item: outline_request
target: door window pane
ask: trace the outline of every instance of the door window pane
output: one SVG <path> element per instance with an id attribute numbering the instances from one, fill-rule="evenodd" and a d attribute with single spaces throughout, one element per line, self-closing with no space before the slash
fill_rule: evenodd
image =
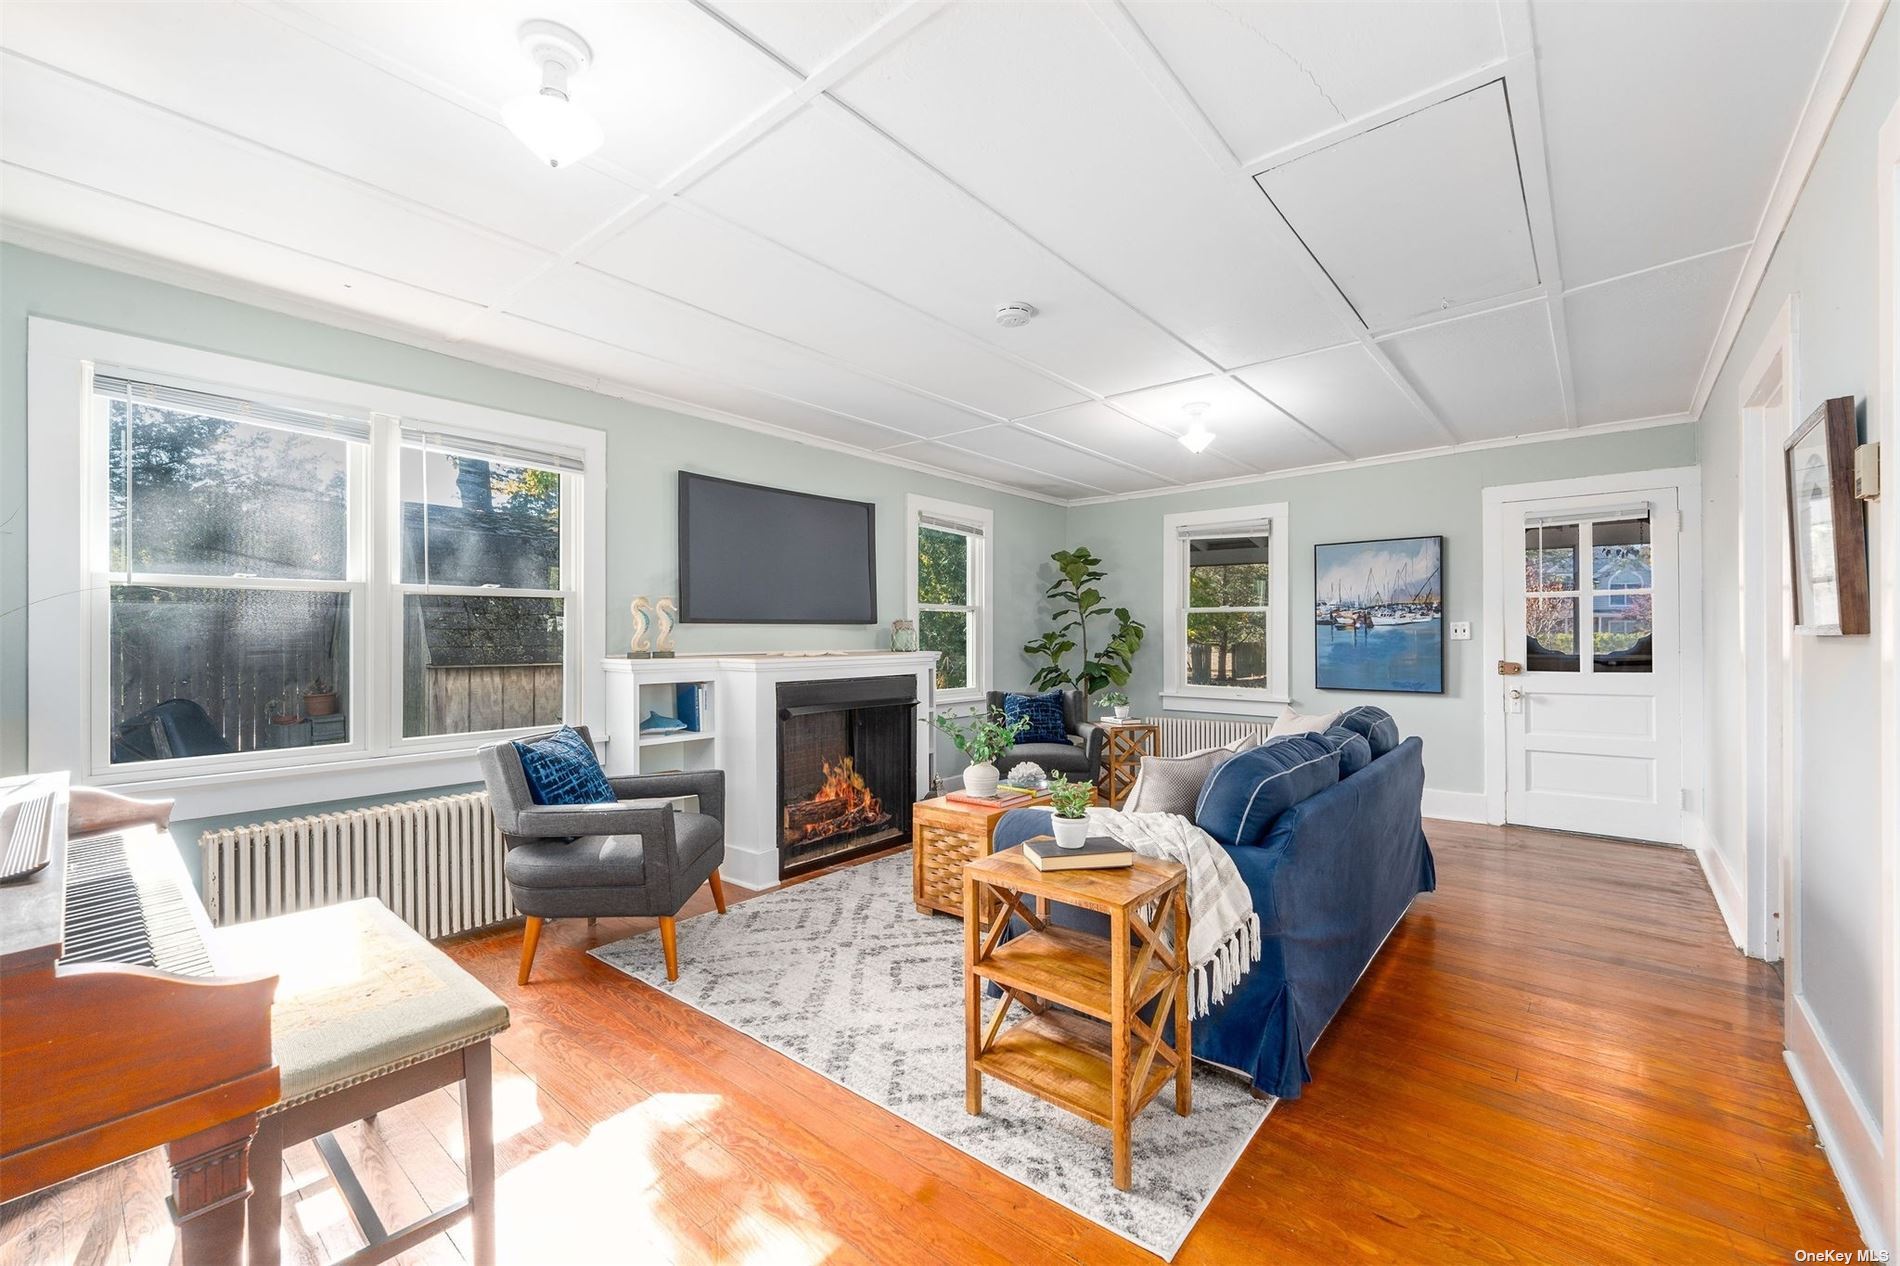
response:
<path id="1" fill-rule="evenodd" d="M 919 613 L 919 641 L 921 650 L 940 652 L 936 673 L 936 687 L 940 690 L 966 689 L 972 685 L 970 678 L 969 634 L 970 612 L 926 610 Z"/>
<path id="2" fill-rule="evenodd" d="M 108 508 L 112 569 L 120 572 L 338 580 L 345 578 L 348 564 L 348 443 L 343 440 L 194 413 L 170 407 L 107 398 L 103 412 L 108 434 Z"/>
<path id="3" fill-rule="evenodd" d="M 1548 597 L 1532 596 L 1526 598 L 1526 624 L 1525 669 L 1532 672 L 1580 672 L 1577 642 L 1577 622 L 1578 600 L 1574 597 Z"/>
<path id="4" fill-rule="evenodd" d="M 918 602 L 926 604 L 969 605 L 969 537 L 959 533 L 922 526 L 918 532 Z"/>
<path id="5" fill-rule="evenodd" d="M 1241 687 L 1258 689 L 1266 687 L 1266 657 L 1267 637 L 1266 616 L 1258 611 L 1220 614 L 1190 613 L 1187 618 L 1187 660 L 1185 680 L 1188 685 Z"/>
<path id="6" fill-rule="evenodd" d="M 1575 591 L 1578 587 L 1578 563 L 1579 527 L 1574 524 L 1560 524 L 1525 529 L 1525 590 L 1529 592 L 1550 591 Z"/>
<path id="7" fill-rule="evenodd" d="M 564 608 L 562 599 L 408 594 L 404 600 L 403 661 L 404 737 L 412 737 L 561 724 L 564 712 Z"/>
<path id="8" fill-rule="evenodd" d="M 1188 608 L 1227 607 L 1260 607 L 1268 604 L 1268 582 L 1269 538 L 1264 534 L 1256 536 L 1189 540 L 1188 545 Z"/>
<path id="9" fill-rule="evenodd" d="M 1651 524 L 1646 516 L 1642 519 L 1600 522 L 1593 525 L 1592 576 L 1596 590 L 1603 591 L 1651 588 L 1652 569 Z"/>
<path id="10" fill-rule="evenodd" d="M 112 587 L 109 619 L 109 714 L 114 725 L 110 756 L 114 764 L 348 742 L 351 708 L 348 694 L 350 595 L 239 588 L 168 588 L 130 585 Z"/>
<path id="11" fill-rule="evenodd" d="M 1649 673 L 1653 668 L 1653 631 L 1652 596 L 1648 593 L 1616 593 L 1594 597 L 1593 603 L 1593 650 L 1595 671 Z"/>
<path id="12" fill-rule="evenodd" d="M 401 578 L 405 584 L 532 589 L 560 589 L 560 474 L 551 470 L 405 446 L 401 454 L 402 524 Z"/>

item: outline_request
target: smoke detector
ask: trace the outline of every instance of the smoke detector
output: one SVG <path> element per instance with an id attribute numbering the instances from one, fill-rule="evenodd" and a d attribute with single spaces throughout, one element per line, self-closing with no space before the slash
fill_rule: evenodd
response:
<path id="1" fill-rule="evenodd" d="M 1001 327 L 1014 328 L 1028 324 L 1037 314 L 1037 309 L 1029 303 L 1020 301 L 1013 301 L 999 304 L 995 311 L 995 320 Z"/>

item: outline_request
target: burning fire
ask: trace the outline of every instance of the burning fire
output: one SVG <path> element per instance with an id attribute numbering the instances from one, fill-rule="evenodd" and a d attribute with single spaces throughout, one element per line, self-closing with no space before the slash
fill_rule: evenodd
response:
<path id="1" fill-rule="evenodd" d="M 824 762 L 825 781 L 809 799 L 789 805 L 785 809 L 784 835 L 787 842 L 809 841 L 874 826 L 888 819 L 850 757 L 846 755 L 838 763 Z"/>

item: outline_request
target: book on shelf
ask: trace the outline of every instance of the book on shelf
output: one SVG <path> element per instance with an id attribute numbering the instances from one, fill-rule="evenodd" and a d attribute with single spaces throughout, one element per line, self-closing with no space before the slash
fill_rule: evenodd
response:
<path id="1" fill-rule="evenodd" d="M 1034 801 L 1035 795 L 1025 792 L 1005 794 L 999 786 L 998 794 L 993 796 L 981 796 L 961 790 L 948 792 L 945 798 L 953 802 L 989 808 L 1004 808 L 1028 805 Z"/>
<path id="2" fill-rule="evenodd" d="M 1062 849 L 1051 835 L 1039 835 L 1026 840 L 1022 846 L 1024 856 L 1039 870 L 1046 871 L 1119 868 L 1131 866 L 1138 855 L 1125 845 L 1107 836 L 1090 836 L 1079 849 Z"/>

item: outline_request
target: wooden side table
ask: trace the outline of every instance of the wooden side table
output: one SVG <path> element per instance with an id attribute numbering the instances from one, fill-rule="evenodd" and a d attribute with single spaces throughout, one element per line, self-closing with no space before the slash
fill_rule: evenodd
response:
<path id="1" fill-rule="evenodd" d="M 1106 730 L 1101 787 L 1104 799 L 1109 806 L 1119 808 L 1134 785 L 1141 759 L 1145 756 L 1157 754 L 1159 730 L 1157 723 L 1142 721 L 1107 721 L 1098 723 Z"/>
<path id="2" fill-rule="evenodd" d="M 1132 1119 L 1172 1081 L 1177 1114 L 1191 1111 L 1191 1036 L 1186 951 L 1189 929 L 1184 866 L 1140 857 L 1127 869 L 1042 872 L 1013 848 L 964 865 L 966 1057 L 966 1111 L 982 1114 L 982 1076 L 989 1075 L 1105 1127 L 1111 1132 L 1113 1182 L 1121 1190 L 1131 1187 L 1130 1130 Z M 1051 925 L 1022 900 L 1028 896 L 1107 914 L 1111 926 L 1107 939 Z M 983 981 L 998 984 L 1004 997 L 986 1023 L 982 1016 Z M 1031 930 L 1004 943 L 1002 938 L 1012 914 Z M 1004 1028 L 1013 1003 L 1028 1011 L 1028 1018 Z M 1159 930 L 1172 923 L 1173 949 L 1163 943 Z M 1138 913 L 1149 902 L 1155 902 L 1152 924 Z M 1155 1004 L 1152 1023 L 1138 1013 L 1152 1000 Z M 1163 1040 L 1172 1010 L 1174 1043 Z"/>
<path id="3" fill-rule="evenodd" d="M 1007 809 L 972 804 L 942 796 L 914 804 L 912 820 L 913 858 L 913 899 L 919 914 L 941 913 L 961 917 L 963 913 L 962 868 L 964 863 L 991 855 L 996 824 Z M 1024 804 L 1009 807 L 1040 807 L 1050 803 L 1045 793 Z"/>

